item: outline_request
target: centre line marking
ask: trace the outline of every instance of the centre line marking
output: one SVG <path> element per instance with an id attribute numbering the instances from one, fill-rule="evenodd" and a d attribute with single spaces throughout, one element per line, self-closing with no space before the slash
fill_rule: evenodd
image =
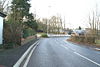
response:
<path id="1" fill-rule="evenodd" d="M 100 64 L 84 56 L 76 52 L 74 52 L 74 53 L 83 58 L 99 66 L 100 66 Z"/>
<path id="2" fill-rule="evenodd" d="M 66 49 L 68 49 L 68 48 L 62 45 L 60 45 Z"/>

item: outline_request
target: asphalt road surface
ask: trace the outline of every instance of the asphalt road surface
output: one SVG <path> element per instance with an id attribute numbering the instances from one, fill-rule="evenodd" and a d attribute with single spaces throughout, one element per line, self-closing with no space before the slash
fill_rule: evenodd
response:
<path id="1" fill-rule="evenodd" d="M 40 43 L 37 47 L 32 54 L 27 66 L 28 67 L 100 67 L 100 52 L 98 51 L 96 51 L 90 48 L 88 48 L 84 46 L 76 45 L 72 43 L 67 41 L 65 43 L 65 41 L 67 37 L 56 37 L 54 38 L 44 38 L 40 40 Z"/>

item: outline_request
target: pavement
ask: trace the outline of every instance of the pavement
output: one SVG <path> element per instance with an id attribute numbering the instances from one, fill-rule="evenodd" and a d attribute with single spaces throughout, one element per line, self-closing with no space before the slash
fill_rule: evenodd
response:
<path id="1" fill-rule="evenodd" d="M 0 67 L 13 67 L 13 66 L 19 59 L 30 46 L 36 41 L 38 40 L 36 39 L 33 40 L 27 43 L 22 46 L 12 49 L 8 49 L 6 50 L 0 51 Z"/>
<path id="2" fill-rule="evenodd" d="M 42 38 L 39 43 L 37 47 L 36 47 L 34 51 L 31 52 L 31 55 L 29 60 L 26 66 L 24 64 L 24 67 L 100 67 L 100 52 L 92 49 L 91 48 L 83 47 L 85 46 L 80 46 L 76 44 L 66 41 L 65 42 L 66 38 L 67 37 L 58 37 L 60 38 L 54 37 L 56 38 L 52 37 L 54 38 Z"/>

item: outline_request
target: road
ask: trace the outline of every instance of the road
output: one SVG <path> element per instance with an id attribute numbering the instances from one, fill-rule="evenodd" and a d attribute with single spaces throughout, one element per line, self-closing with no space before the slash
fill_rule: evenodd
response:
<path id="1" fill-rule="evenodd" d="M 65 41 L 67 37 L 58 37 L 53 38 L 42 38 L 40 41 L 40 42 L 32 54 L 27 66 L 28 67 L 100 67 L 100 52 L 98 51 L 96 51 L 90 48 L 88 48 L 84 46 L 76 45 L 72 43 L 67 41 L 65 43 Z"/>

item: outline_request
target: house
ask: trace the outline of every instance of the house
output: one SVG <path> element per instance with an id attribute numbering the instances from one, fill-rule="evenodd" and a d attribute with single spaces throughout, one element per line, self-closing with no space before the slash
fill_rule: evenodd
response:
<path id="1" fill-rule="evenodd" d="M 85 34 L 85 30 L 73 30 L 72 34 L 70 35 L 74 36 L 78 36 L 83 35 Z"/>
<path id="2" fill-rule="evenodd" d="M 4 43 L 3 42 L 3 20 L 5 16 L 6 18 L 6 15 L 0 12 L 0 44 Z"/>

